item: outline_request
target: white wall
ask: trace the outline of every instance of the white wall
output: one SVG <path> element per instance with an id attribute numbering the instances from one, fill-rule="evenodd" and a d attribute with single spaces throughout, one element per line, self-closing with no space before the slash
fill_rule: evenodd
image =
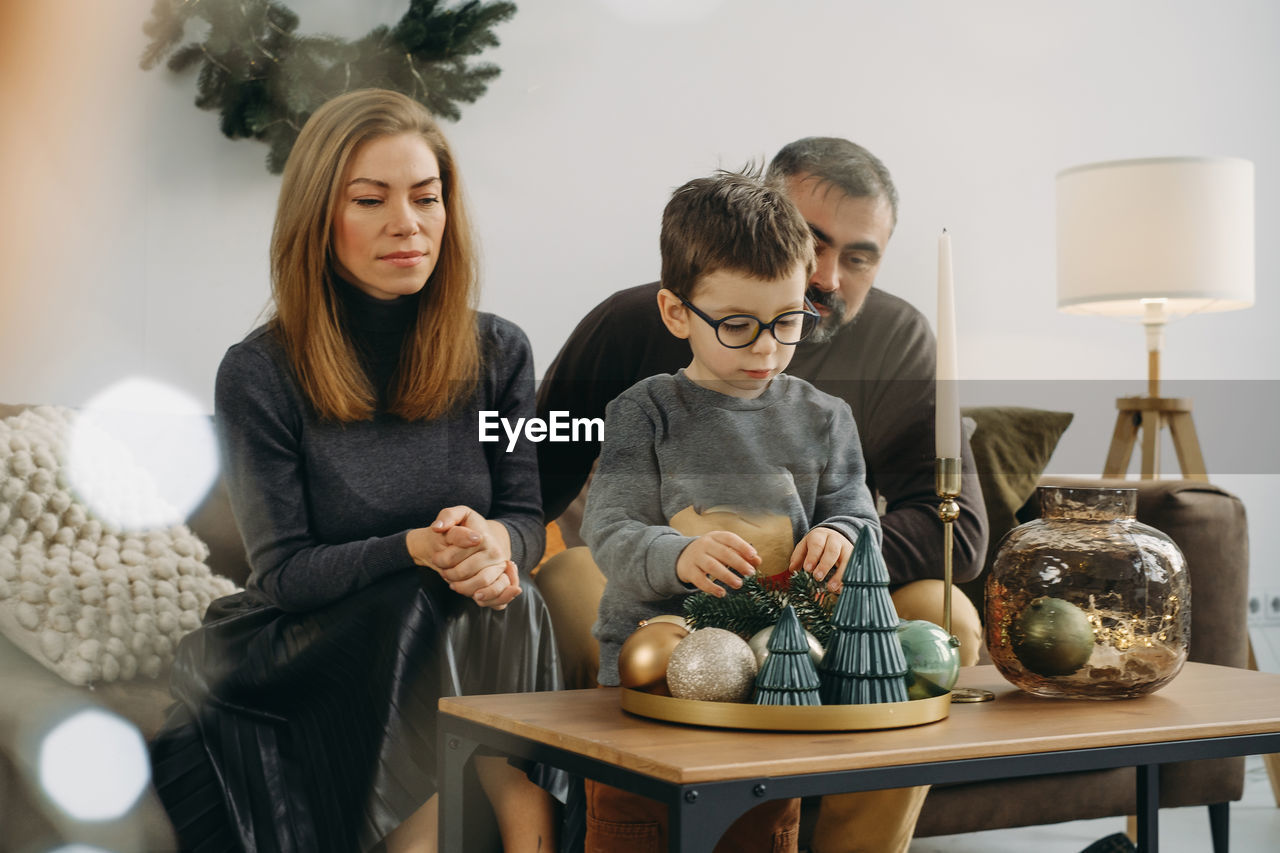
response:
<path id="1" fill-rule="evenodd" d="M 1280 271 L 1280 246 L 1266 236 L 1280 230 L 1280 9 L 1271 0 L 1226 0 L 1210 8 L 1197 0 L 1084 0 L 1074 3 L 806 0 L 782 4 L 765 0 L 523 0 L 514 19 L 500 28 L 501 47 L 486 54 L 504 73 L 449 132 L 459 153 L 485 250 L 485 307 L 518 319 L 532 338 L 540 371 L 583 313 L 610 290 L 656 278 L 658 217 L 670 189 L 693 176 L 767 157 L 792 138 L 814 134 L 847 136 L 877 152 L 894 173 L 902 196 L 901 218 L 879 285 L 914 302 L 932 318 L 936 234 L 945 225 L 954 235 L 961 368 L 973 380 L 965 403 L 1017 403 L 1077 412 L 1051 469 L 1057 473 L 1097 473 L 1109 439 L 1115 396 L 1145 391 L 1142 335 L 1135 325 L 1058 314 L 1054 288 L 1054 173 L 1067 166 L 1098 160 L 1178 154 L 1230 155 L 1253 159 L 1257 172 L 1257 305 L 1248 311 L 1190 318 L 1170 327 L 1164 365 L 1168 392 L 1193 396 L 1208 467 L 1251 508 L 1255 583 L 1280 589 L 1280 536 L 1261 521 L 1280 493 L 1280 456 L 1273 439 L 1280 354 L 1274 284 Z M 150 0 L 46 0 L 3 11 L 5 67 L 1 81 L 0 180 L 8 191 L 0 212 L 0 400 L 80 403 L 122 375 L 141 373 L 181 386 L 207 405 L 221 351 L 252 327 L 267 298 L 266 249 L 278 180 L 263 169 L 264 145 L 222 139 L 215 115 L 194 108 L 194 79 L 137 68 Z M 403 13 L 404 1 L 292 0 L 303 30 L 356 36 Z"/>

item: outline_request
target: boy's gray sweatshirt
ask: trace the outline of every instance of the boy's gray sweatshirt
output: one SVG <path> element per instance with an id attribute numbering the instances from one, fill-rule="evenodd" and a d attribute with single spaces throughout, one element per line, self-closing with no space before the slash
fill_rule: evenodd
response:
<path id="1" fill-rule="evenodd" d="M 690 506 L 699 514 L 713 509 L 790 517 L 795 543 L 816 525 L 834 528 L 853 541 L 867 527 L 880 542 L 880 530 L 873 500 L 865 482 L 865 466 L 855 425 L 848 404 L 788 375 L 778 375 L 758 398 L 745 400 L 696 385 L 681 372 L 644 379 L 608 404 L 602 452 L 587 503 L 582 534 L 607 581 L 593 632 L 600 644 L 599 683 L 612 686 L 618 683 L 617 656 L 622 643 L 643 620 L 664 613 L 681 614 L 683 598 L 696 590 L 677 579 L 676 561 L 691 539 L 670 526 L 671 519 Z"/>

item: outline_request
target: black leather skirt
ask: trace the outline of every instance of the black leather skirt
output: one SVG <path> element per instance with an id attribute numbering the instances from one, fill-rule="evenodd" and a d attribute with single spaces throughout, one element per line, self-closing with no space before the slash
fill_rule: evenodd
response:
<path id="1" fill-rule="evenodd" d="M 152 746 L 153 778 L 185 851 L 241 850 L 271 853 L 369 850 L 436 792 L 436 705 L 439 696 L 553 690 L 563 687 L 550 618 L 533 582 L 522 582 L 523 592 L 503 612 L 481 608 L 449 591 L 434 573 L 399 572 L 325 608 L 300 614 L 282 611 L 253 589 L 213 602 L 201 627 L 180 642 L 170 683 L 177 702 Z M 530 766 L 528 775 L 563 802 L 569 782 L 562 772 Z"/>

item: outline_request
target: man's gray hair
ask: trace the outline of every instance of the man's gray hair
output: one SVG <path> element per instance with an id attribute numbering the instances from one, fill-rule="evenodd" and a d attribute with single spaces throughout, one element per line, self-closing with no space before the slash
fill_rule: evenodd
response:
<path id="1" fill-rule="evenodd" d="M 894 226 L 898 215 L 898 195 L 890 173 L 881 161 L 865 148 L 845 139 L 832 137 L 808 137 L 786 144 L 769 163 L 766 178 L 772 182 L 781 182 L 790 177 L 800 175 L 810 175 L 838 189 L 850 197 L 882 197 L 890 203 Z"/>

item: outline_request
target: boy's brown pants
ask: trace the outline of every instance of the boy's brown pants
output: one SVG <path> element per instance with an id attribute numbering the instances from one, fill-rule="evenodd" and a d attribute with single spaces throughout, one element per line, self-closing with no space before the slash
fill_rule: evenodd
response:
<path id="1" fill-rule="evenodd" d="M 587 804 L 587 827 L 584 853 L 664 853 L 668 848 L 667 808 L 665 804 L 587 779 L 585 785 Z M 795 853 L 798 847 L 800 799 L 784 799 L 765 802 L 749 810 L 730 826 L 715 847 L 715 853 Z"/>

